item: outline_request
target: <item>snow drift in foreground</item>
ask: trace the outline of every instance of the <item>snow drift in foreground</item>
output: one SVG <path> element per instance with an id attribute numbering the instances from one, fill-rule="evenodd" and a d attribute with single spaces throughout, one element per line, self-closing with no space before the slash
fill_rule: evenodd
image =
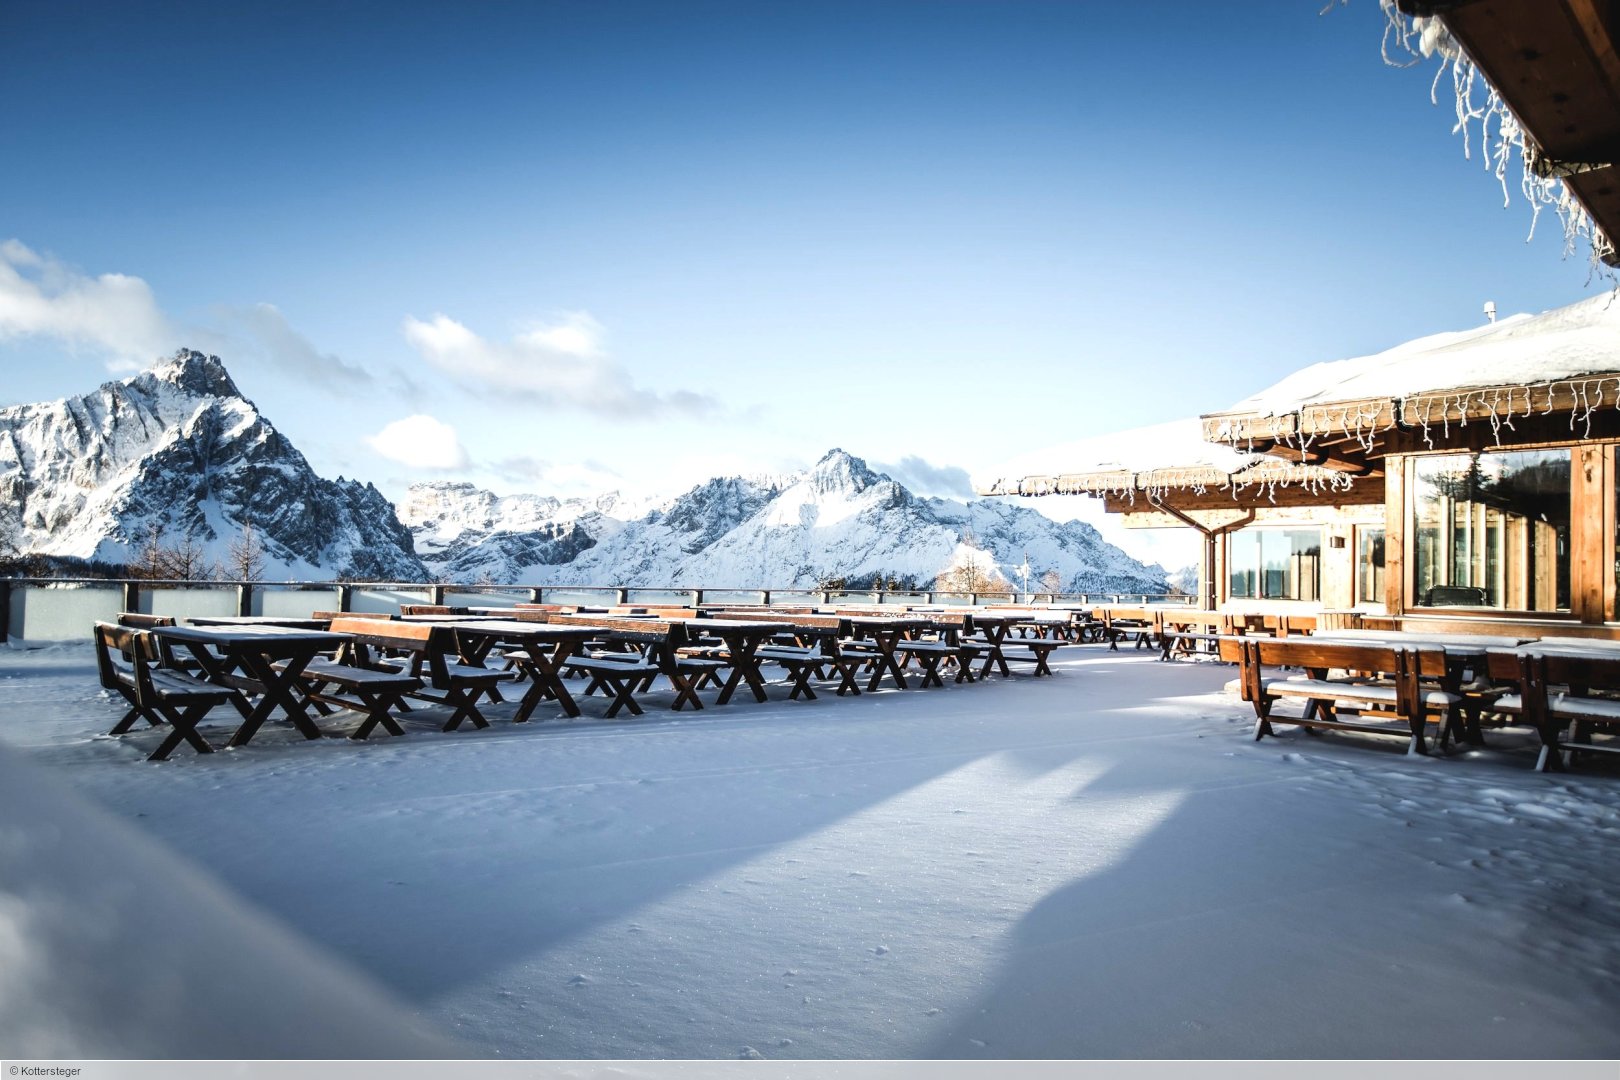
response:
<path id="1" fill-rule="evenodd" d="M 32 794 L 1 783 L 0 910 L 30 950 L 38 919 L 101 957 L 95 978 L 83 966 L 54 969 L 48 988 L 0 962 L 0 1043 L 13 1055 L 95 1051 L 103 1027 L 139 1033 L 165 1026 L 138 992 L 147 963 L 172 971 L 189 929 L 165 918 L 163 882 L 204 875 L 257 926 L 274 919 L 338 965 L 356 969 L 477 1056 L 557 1058 L 1617 1057 L 1614 1005 L 1620 993 L 1620 865 L 1605 855 L 1620 838 L 1614 771 L 1534 774 L 1534 735 L 1517 729 L 1489 733 L 1492 748 L 1431 759 L 1405 757 L 1402 740 L 1337 734 L 1250 741 L 1252 712 L 1220 690 L 1233 669 L 1080 646 L 1060 651 L 1056 676 L 792 702 L 774 685 L 772 701 L 673 713 L 655 692 L 642 719 L 602 721 L 600 696 L 573 722 L 545 709 L 519 727 L 504 704 L 489 730 L 440 733 L 437 707 L 411 714 L 404 738 L 307 743 L 275 724 L 242 749 L 154 764 L 142 759 L 159 735 L 102 736 L 122 709 L 99 693 L 88 647 L 0 652 L 0 737 L 60 784 L 92 797 L 124 825 L 81 851 L 39 840 L 55 823 L 12 811 Z M 160 1051 L 253 1055 L 252 1025 L 169 1026 Z M 209 995 L 254 942 L 254 933 L 220 942 L 183 982 Z M 311 1036 L 290 1035 L 274 1052 L 288 1057 L 339 1051 Z M 29 995 L 43 993 L 62 1026 L 35 1028 Z M 382 1035 L 363 1013 L 356 1038 Z M 41 875 L 71 887 L 35 889 Z"/>

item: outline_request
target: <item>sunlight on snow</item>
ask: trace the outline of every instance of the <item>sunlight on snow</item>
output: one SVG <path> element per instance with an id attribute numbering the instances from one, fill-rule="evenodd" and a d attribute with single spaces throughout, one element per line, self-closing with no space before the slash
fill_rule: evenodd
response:
<path id="1" fill-rule="evenodd" d="M 681 887 L 666 898 L 512 966 L 491 980 L 531 999 L 558 1027 L 608 1015 L 641 1019 L 646 1030 L 620 1033 L 634 1046 L 659 1044 L 716 1016 L 760 1023 L 760 1039 L 811 1037 L 834 1052 L 894 1044 L 895 1035 L 915 1031 L 918 1018 L 962 1008 L 983 989 L 1006 954 L 1005 938 L 1043 897 L 1118 863 L 1182 802 L 1182 791 L 1088 797 L 1085 790 L 1107 771 L 1103 762 L 1083 759 L 1037 775 L 1003 754 L 975 762 L 715 876 Z"/>

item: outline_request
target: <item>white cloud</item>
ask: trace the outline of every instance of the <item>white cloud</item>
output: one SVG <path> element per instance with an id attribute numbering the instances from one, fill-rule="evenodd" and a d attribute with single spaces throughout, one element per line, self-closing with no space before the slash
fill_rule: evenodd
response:
<path id="1" fill-rule="evenodd" d="M 715 408 L 712 399 L 685 390 L 662 394 L 637 387 L 629 373 L 605 353 L 603 326 L 587 313 L 575 311 L 550 324 L 538 324 L 503 342 L 488 340 L 452 318 L 438 313 L 429 322 L 407 317 L 403 329 L 408 342 L 430 363 L 468 388 L 505 399 L 517 398 L 538 403 L 620 417 L 702 413 Z"/>
<path id="2" fill-rule="evenodd" d="M 427 415 L 417 414 L 390 423 L 378 433 L 365 440 L 379 455 L 412 468 L 431 470 L 452 470 L 468 467 L 469 458 L 453 427 Z"/>
<path id="3" fill-rule="evenodd" d="M 371 387 L 376 381 L 370 372 L 333 354 L 320 352 L 310 340 L 295 329 L 276 305 L 261 302 L 247 307 L 224 307 L 215 310 L 229 330 L 238 330 L 245 339 L 236 343 L 238 347 L 258 353 L 268 362 L 285 373 L 339 389 L 363 389 Z"/>
<path id="4" fill-rule="evenodd" d="M 91 278 L 49 255 L 39 254 L 14 238 L 0 243 L 0 341 L 28 337 L 51 337 L 71 347 L 92 349 L 106 354 L 109 370 L 135 370 L 174 350 L 179 342 L 176 332 L 157 305 L 150 287 L 141 278 L 112 272 Z"/>
<path id="5" fill-rule="evenodd" d="M 886 474 L 918 495 L 959 499 L 975 497 L 968 472 L 960 466 L 936 466 L 917 455 L 907 455 L 894 464 L 871 463 L 873 468 Z"/>

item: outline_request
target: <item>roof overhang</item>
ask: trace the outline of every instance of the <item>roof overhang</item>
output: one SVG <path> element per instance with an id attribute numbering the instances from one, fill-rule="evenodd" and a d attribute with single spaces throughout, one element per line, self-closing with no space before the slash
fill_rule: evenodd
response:
<path id="1" fill-rule="evenodd" d="M 1437 15 L 1498 93 L 1530 138 L 1530 167 L 1542 175 L 1561 177 L 1569 191 L 1581 202 L 1610 243 L 1595 246 L 1605 262 L 1620 266 L 1620 253 L 1615 247 L 1620 231 L 1620 9 L 1612 0 L 1397 0 L 1400 11 L 1417 16 Z"/>

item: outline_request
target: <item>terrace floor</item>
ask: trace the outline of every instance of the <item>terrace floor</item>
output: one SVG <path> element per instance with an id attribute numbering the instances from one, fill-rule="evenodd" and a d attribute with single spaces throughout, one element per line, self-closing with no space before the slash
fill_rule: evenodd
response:
<path id="1" fill-rule="evenodd" d="M 1011 677 L 977 685 L 669 713 L 654 694 L 645 718 L 601 721 L 601 698 L 581 718 L 440 734 L 423 711 L 404 738 L 307 743 L 270 728 L 242 750 L 146 763 L 153 736 L 100 737 L 120 710 L 99 691 L 88 645 L 0 651 L 0 740 L 29 782 L 0 786 L 10 837 L 0 845 L 0 958 L 47 950 L 32 930 L 45 903 L 72 912 L 72 888 L 51 898 L 40 844 L 18 877 L 18 855 L 43 828 L 19 803 L 85 796 L 133 859 L 188 865 L 205 891 L 361 986 L 405 1029 L 451 1040 L 453 1054 L 518 1058 L 1620 1057 L 1620 774 L 1536 775 L 1529 733 L 1496 733 L 1492 749 L 1410 759 L 1396 740 L 1298 731 L 1254 744 L 1248 707 L 1222 691 L 1234 669 L 1085 646 L 1060 651 L 1056 678 Z M 93 1050 L 113 1056 L 311 1056 L 332 1046 L 282 1033 L 271 1046 L 183 1025 L 145 1037 L 127 1012 L 149 961 L 117 963 L 122 938 L 82 915 L 103 959 L 97 997 L 58 970 L 61 1021 L 47 1024 L 19 981 L 0 978 L 0 1042 L 25 1055 Z M 111 926 L 164 924 L 162 901 L 146 904 L 133 881 L 131 911 L 103 912 Z M 205 955 L 206 969 L 227 973 L 245 962 L 228 950 Z M 165 948 L 188 948 L 185 924 L 163 926 Z M 126 872 L 111 862 L 80 877 L 105 881 Z"/>

